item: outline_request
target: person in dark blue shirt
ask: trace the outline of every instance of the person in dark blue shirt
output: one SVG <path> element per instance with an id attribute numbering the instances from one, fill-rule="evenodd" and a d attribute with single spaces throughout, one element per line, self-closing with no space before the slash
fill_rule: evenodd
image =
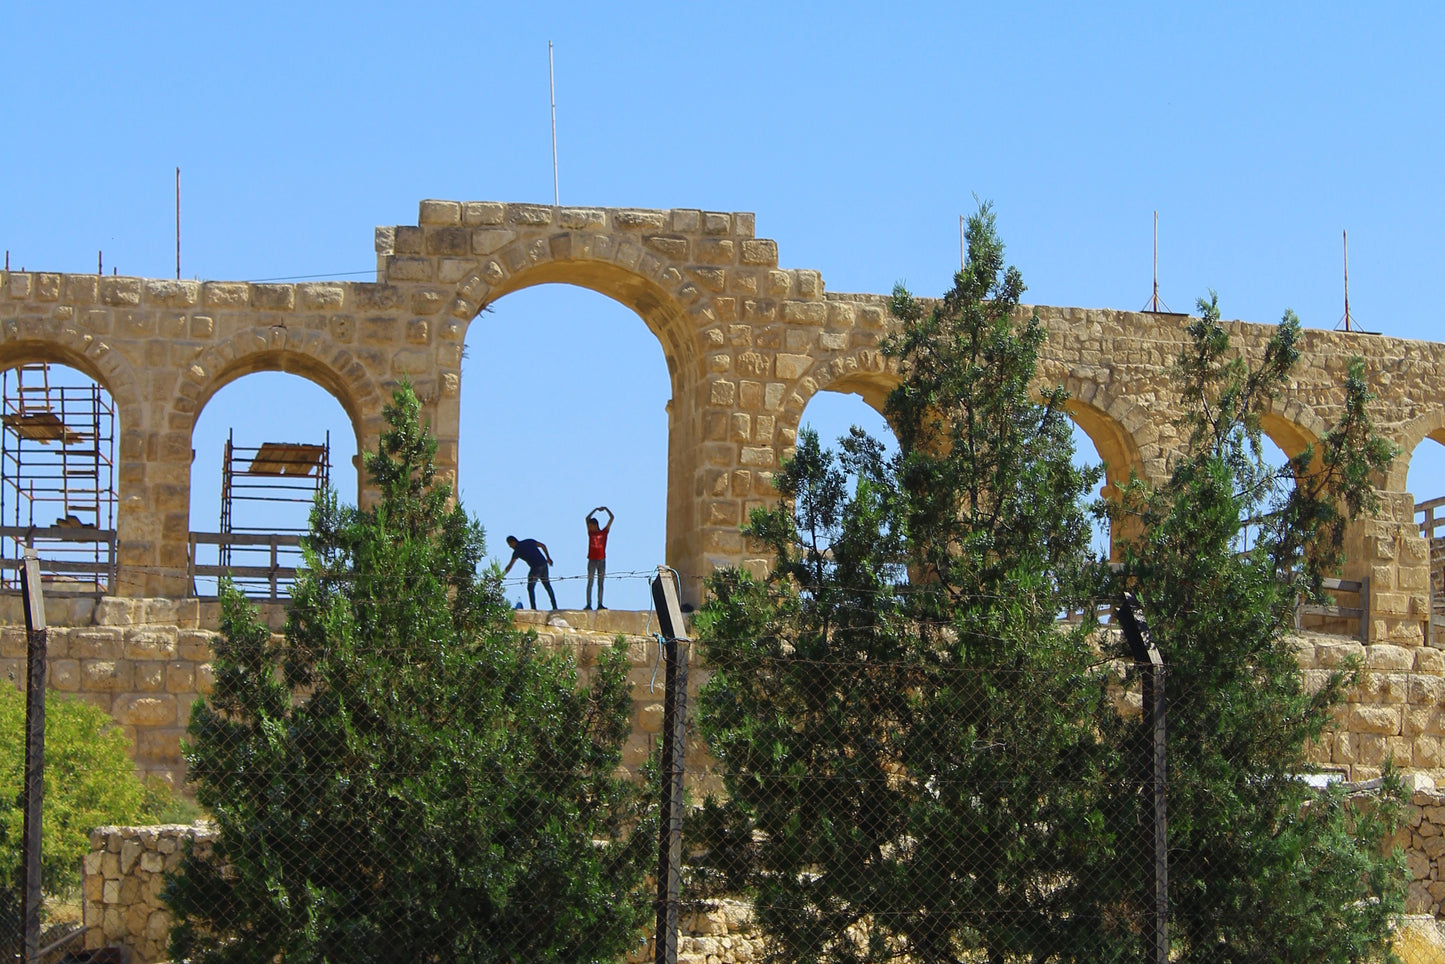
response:
<path id="1" fill-rule="evenodd" d="M 531 608 L 536 610 L 535 584 L 540 580 L 550 598 L 552 611 L 558 608 L 549 578 L 549 567 L 553 562 L 545 544 L 533 539 L 518 540 L 514 535 L 506 537 L 506 543 L 514 552 L 503 572 L 504 577 L 519 558 L 529 565 L 527 586 Z"/>

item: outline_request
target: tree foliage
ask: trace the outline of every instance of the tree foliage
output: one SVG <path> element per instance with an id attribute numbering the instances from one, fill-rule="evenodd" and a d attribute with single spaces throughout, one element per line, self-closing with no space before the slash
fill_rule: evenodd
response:
<path id="1" fill-rule="evenodd" d="M 1120 582 L 1136 587 L 1168 663 L 1170 871 L 1174 945 L 1182 961 L 1356 961 L 1383 958 L 1390 919 L 1402 910 L 1404 878 L 1398 861 L 1379 847 L 1395 825 L 1398 790 L 1388 781 L 1381 806 L 1351 806 L 1338 790 L 1318 791 L 1299 779 L 1309 769 L 1308 752 L 1360 676 L 1349 666 L 1309 689 L 1288 640 L 1300 598 L 1322 599 L 1322 577 L 1339 570 L 1346 522 L 1378 507 L 1371 479 L 1387 467 L 1393 448 L 1373 431 L 1366 413 L 1369 398 L 1358 359 L 1348 369 L 1342 418 L 1320 439 L 1277 470 L 1263 458 L 1261 419 L 1289 385 L 1299 355 L 1300 321 L 1288 311 L 1256 362 L 1249 364 L 1232 348 L 1212 293 L 1190 325 L 1177 376 L 1188 407 L 1181 428 L 1185 441 L 1165 482 L 1152 486 L 1136 479 L 1126 492 L 1120 514 L 1137 519 L 1140 537 L 1128 545 Z"/>
<path id="2" fill-rule="evenodd" d="M 90 851 L 89 834 L 96 826 L 141 823 L 154 819 L 167 803 L 168 791 L 158 785 L 150 788 L 137 777 L 125 735 L 105 711 L 89 703 L 51 691 L 46 693 L 46 746 L 41 828 L 42 892 L 48 898 L 73 899 L 79 888 L 81 859 Z M 19 952 L 6 941 L 19 938 L 23 879 L 22 852 L 24 814 L 19 803 L 24 775 L 26 695 L 8 685 L 0 685 L 0 950 Z"/>
<path id="3" fill-rule="evenodd" d="M 220 832 L 212 861 L 189 857 L 166 893 L 182 922 L 172 933 L 173 954 L 191 961 L 599 961 L 617 958 L 632 941 L 645 909 L 646 814 L 635 783 L 618 775 L 630 704 L 623 651 L 614 646 L 584 686 L 571 660 L 539 649 L 534 635 L 515 631 L 495 566 L 483 573 L 484 535 L 435 474 L 435 440 L 423 426 L 415 393 L 406 385 L 395 391 L 378 452 L 366 455 L 365 468 L 381 496 L 364 511 L 340 505 L 331 493 L 318 501 L 284 634 L 274 638 L 235 591 L 225 591 L 214 693 L 193 711 L 186 753 L 199 800 L 212 810 Z"/>
<path id="4" fill-rule="evenodd" d="M 714 578 L 700 633 L 716 675 L 702 696 L 702 725 L 724 768 L 729 803 L 708 813 L 717 830 L 714 860 L 724 870 L 742 868 L 778 960 L 949 962 L 981 947 L 991 960 L 1063 946 L 1083 880 L 1069 875 L 1087 847 L 1112 846 L 1100 776 L 1118 765 L 1106 736 L 1117 727 L 1087 623 L 1060 628 L 1057 615 L 1083 605 L 1102 577 L 1102 563 L 1091 555 L 1085 495 L 1100 476 L 1073 466 L 1071 431 L 1060 390 L 1037 395 L 1032 383 L 1044 334 L 1037 318 L 1014 322 L 1023 285 L 1016 270 L 1005 268 L 992 214 L 985 206 L 968 223 L 968 262 L 943 300 L 929 308 L 899 289 L 891 304 L 904 329 L 890 347 L 909 375 L 887 406 L 901 451 L 886 461 L 878 444 L 855 431 L 836 458 L 806 432 L 778 483 L 785 504 L 754 515 L 750 531 L 775 553 L 778 563 L 764 582 L 734 571 Z"/>
<path id="5" fill-rule="evenodd" d="M 702 695 L 701 725 L 722 765 L 726 794 L 703 810 L 708 852 L 693 886 L 746 889 L 777 961 L 1132 961 L 1144 959 L 1146 841 L 1139 723 L 1119 698 L 1137 685 L 1091 617 L 1090 601 L 1133 588 L 1141 597 L 1168 665 L 1175 956 L 1184 961 L 1371 960 L 1382 955 L 1403 879 L 1379 846 L 1391 827 L 1389 805 L 1361 809 L 1303 782 L 1308 744 L 1322 732 L 1352 679 L 1345 673 L 1309 691 L 1285 638 L 1299 594 L 1319 596 L 1322 578 L 1337 564 L 1345 522 L 1374 507 L 1369 480 L 1390 453 L 1369 427 L 1358 367 L 1351 370 L 1342 422 L 1277 478 L 1262 461 L 1259 424 L 1297 359 L 1298 322 L 1288 315 L 1262 358 L 1251 365 L 1235 353 L 1211 303 L 1191 327 L 1177 376 L 1188 415 L 1172 476 L 1156 485 L 1132 481 L 1115 516 L 1141 531 L 1117 574 L 1091 552 L 1087 495 L 1100 475 L 1075 468 L 1063 390 L 1037 384 L 1041 324 L 1018 309 L 1023 283 L 1006 263 L 988 206 L 968 221 L 966 264 L 943 299 L 929 306 L 898 290 L 891 305 L 902 330 L 887 346 L 905 374 L 886 409 L 900 446 L 894 459 L 856 428 L 835 456 L 806 431 L 778 482 L 782 504 L 753 514 L 748 531 L 777 557 L 765 580 L 734 570 L 715 575 L 698 626 L 714 676 Z M 1084 607 L 1083 621 L 1060 624 L 1059 615 Z"/>

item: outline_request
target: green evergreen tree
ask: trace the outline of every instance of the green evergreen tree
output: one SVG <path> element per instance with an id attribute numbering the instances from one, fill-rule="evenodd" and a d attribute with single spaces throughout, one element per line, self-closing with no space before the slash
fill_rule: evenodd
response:
<path id="1" fill-rule="evenodd" d="M 1260 420 L 1288 385 L 1298 358 L 1299 321 L 1288 311 L 1256 364 L 1249 364 L 1232 348 L 1213 294 L 1201 302 L 1177 367 L 1186 409 L 1183 450 L 1175 454 L 1169 479 L 1156 487 L 1137 480 L 1127 489 L 1123 511 L 1143 534 L 1127 548 L 1120 584 L 1136 588 L 1167 666 L 1171 915 L 1176 959 L 1183 962 L 1351 962 L 1386 959 L 1391 920 L 1402 911 L 1405 881 L 1399 854 L 1386 854 L 1381 844 L 1397 826 L 1398 786 L 1388 779 L 1378 806 L 1351 806 L 1338 789 L 1317 790 L 1306 784 L 1309 745 L 1321 735 L 1359 677 L 1358 666 L 1342 670 L 1311 692 L 1288 640 L 1300 599 L 1322 600 L 1322 579 L 1340 567 L 1345 523 L 1375 510 L 1379 501 L 1370 481 L 1387 467 L 1393 448 L 1370 427 L 1361 363 L 1348 368 L 1343 416 L 1318 442 L 1278 469 L 1264 460 Z"/>
<path id="2" fill-rule="evenodd" d="M 1145 534 L 1127 546 L 1124 570 L 1114 575 L 1089 552 L 1085 495 L 1099 476 L 1074 469 L 1062 390 L 1037 391 L 1038 319 L 1019 319 L 1020 279 L 1005 263 L 988 207 L 969 220 L 967 262 L 950 292 L 931 308 L 898 291 L 892 305 L 903 330 L 889 345 L 906 375 L 886 409 L 901 446 L 894 460 L 856 429 L 836 457 L 805 432 L 779 483 L 783 504 L 753 515 L 749 532 L 777 556 L 765 581 L 734 571 L 715 576 L 698 632 L 715 674 L 701 697 L 701 725 L 722 767 L 726 802 L 710 801 L 699 822 L 709 848 L 694 877 L 694 890 L 741 888 L 753 897 L 774 961 L 1084 962 L 1146 960 L 1144 871 L 1152 857 L 1143 806 L 1139 725 L 1117 703 L 1138 682 L 1109 664 L 1124 653 L 1090 622 L 1060 626 L 1057 615 L 1129 587 L 1139 593 L 1168 667 L 1173 958 L 1184 962 L 1382 960 L 1404 885 L 1397 857 L 1381 850 L 1393 827 L 1390 788 L 1375 806 L 1353 807 L 1338 790 L 1309 787 L 1307 751 L 1355 678 L 1346 671 L 1311 693 L 1285 638 L 1299 597 L 1320 598 L 1323 578 L 1339 561 L 1345 523 L 1374 508 L 1371 482 L 1391 453 L 1369 426 L 1359 365 L 1351 368 L 1341 423 L 1277 476 L 1261 459 L 1259 420 L 1290 377 L 1299 323 L 1289 314 L 1256 367 L 1236 358 L 1210 301 L 1178 366 L 1188 442 L 1161 485 L 1132 481 L 1116 519 Z"/>
<path id="3" fill-rule="evenodd" d="M 1100 474 L 1075 467 L 1063 391 L 1035 389 L 1036 359 L 1045 335 L 1036 317 L 1015 321 L 1023 282 L 1005 263 L 992 212 L 985 205 L 968 221 L 968 261 L 942 302 L 927 308 L 899 288 L 891 304 L 903 331 L 889 346 L 908 376 L 886 408 L 901 448 L 893 461 L 856 429 L 836 458 L 806 431 L 778 483 L 785 504 L 753 515 L 750 532 L 776 554 L 777 564 L 764 582 L 733 571 L 715 577 L 698 626 L 713 677 L 702 695 L 701 725 L 723 768 L 728 801 L 705 812 L 714 863 L 726 884 L 748 888 L 775 960 L 943 962 L 1041 960 L 1075 949 L 1087 960 L 1106 960 L 1074 913 L 1097 883 L 1074 874 L 1089 848 L 1113 846 L 1106 776 L 1120 765 L 1108 737 L 1121 726 L 1109 702 L 1089 621 L 1060 627 L 1059 614 L 1086 605 L 1106 569 L 1091 553 L 1086 496 Z"/>
<path id="4" fill-rule="evenodd" d="M 540 650 L 533 635 L 515 631 L 495 565 L 483 573 L 483 534 L 435 475 L 435 440 L 421 423 L 417 396 L 405 385 L 395 391 L 378 452 L 366 455 L 365 468 L 381 497 L 364 511 L 339 505 L 332 493 L 318 500 L 283 638 L 275 640 L 235 590 L 225 590 L 214 693 L 193 710 L 186 755 L 198 798 L 212 813 L 220 831 L 213 860 L 189 857 L 165 893 L 181 921 L 171 935 L 176 959 L 215 962 L 411 961 L 592 962 L 618 959 L 635 941 L 646 912 L 647 817 L 636 782 L 618 774 L 631 706 L 621 644 L 604 653 L 588 685 L 580 684 L 572 660 Z"/>

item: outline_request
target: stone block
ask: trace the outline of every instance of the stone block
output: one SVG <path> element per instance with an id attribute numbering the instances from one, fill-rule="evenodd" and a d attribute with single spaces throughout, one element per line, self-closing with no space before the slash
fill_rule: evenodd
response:
<path id="1" fill-rule="evenodd" d="M 743 264 L 774 267 L 778 264 L 778 251 L 776 241 L 760 239 L 750 239 L 742 242 L 740 259 Z"/>
<path id="2" fill-rule="evenodd" d="M 144 298 L 147 303 L 178 308 L 195 306 L 200 300 L 200 283 L 195 281 L 150 279 L 144 282 Z"/>
<path id="3" fill-rule="evenodd" d="M 60 692 L 77 692 L 81 685 L 81 663 L 76 659 L 51 659 L 46 667 L 49 672 L 48 687 Z"/>
<path id="4" fill-rule="evenodd" d="M 553 218 L 554 210 L 551 206 L 530 204 L 508 204 L 507 209 L 507 221 L 516 224 L 540 226 L 550 224 Z"/>
<path id="5" fill-rule="evenodd" d="M 791 380 L 799 378 L 811 367 L 813 360 L 810 356 L 784 353 L 779 353 L 776 357 L 774 364 L 776 376 L 781 379 Z"/>
<path id="6" fill-rule="evenodd" d="M 88 692 L 117 693 L 134 689 L 134 668 L 132 663 L 126 660 L 90 659 L 81 661 L 81 689 Z"/>
<path id="7" fill-rule="evenodd" d="M 451 225 L 460 224 L 462 217 L 462 206 L 459 202 L 440 200 L 424 200 L 419 203 L 418 225 Z"/>
<path id="8" fill-rule="evenodd" d="M 1409 688 L 1407 701 L 1415 707 L 1424 708 L 1440 707 L 1445 701 L 1445 678 L 1428 675 L 1412 674 L 1409 678 Z"/>
<path id="9" fill-rule="evenodd" d="M 176 696 L 169 694 L 131 696 L 118 699 L 112 711 L 118 722 L 139 727 L 150 727 L 176 724 L 177 718 L 177 707 Z"/>
<path id="10" fill-rule="evenodd" d="M 506 205 L 496 202 L 464 202 L 462 206 L 462 222 L 469 225 L 492 225 L 504 223 L 506 215 Z"/>
<path id="11" fill-rule="evenodd" d="M 113 307 L 134 307 L 140 305 L 142 292 L 142 280 L 138 278 L 113 277 L 101 277 L 99 285 L 99 298 L 103 304 Z"/>
<path id="12" fill-rule="evenodd" d="M 1413 651 L 1399 646 L 1381 643 L 1372 645 L 1366 647 L 1365 665 L 1367 669 L 1385 671 L 1408 671 L 1414 667 L 1415 655 Z"/>
<path id="13" fill-rule="evenodd" d="M 345 297 L 345 286 L 335 283 L 302 283 L 295 286 L 297 305 L 304 310 L 323 311 L 335 311 L 343 308 Z"/>
<path id="14" fill-rule="evenodd" d="M 135 600 L 113 596 L 105 596 L 97 604 L 95 618 L 98 626 L 128 626 L 133 624 L 135 615 Z"/>
<path id="15" fill-rule="evenodd" d="M 673 235 L 648 235 L 643 238 L 644 244 L 653 249 L 674 260 L 688 260 L 689 241 L 684 237 Z"/>
<path id="16" fill-rule="evenodd" d="M 821 302 L 811 301 L 791 301 L 783 301 L 782 310 L 782 317 L 784 321 L 802 324 L 821 326 L 827 321 L 827 305 Z"/>
<path id="17" fill-rule="evenodd" d="M 770 468 L 776 464 L 776 455 L 774 449 L 770 446 L 743 446 L 740 455 L 740 464 L 746 466 Z"/>
<path id="18" fill-rule="evenodd" d="M 731 233 L 732 219 L 729 214 L 717 212 L 704 212 L 703 216 L 702 229 L 705 234 L 712 235 L 723 235 Z"/>
<path id="19" fill-rule="evenodd" d="M 1323 669 L 1340 669 L 1353 661 L 1363 665 L 1367 650 L 1363 644 L 1353 641 L 1322 641 L 1317 642 L 1315 647 L 1316 665 Z"/>
<path id="20" fill-rule="evenodd" d="M 696 261 L 703 264 L 731 264 L 735 258 L 735 251 L 734 242 L 729 239 L 708 239 L 697 242 L 694 253 Z"/>
<path id="21" fill-rule="evenodd" d="M 426 254 L 436 256 L 459 256 L 469 254 L 471 249 L 471 230 L 460 226 L 430 228 L 425 234 L 424 246 Z M 458 274 L 452 281 L 459 280 L 462 275 Z"/>
<path id="22" fill-rule="evenodd" d="M 1410 598 L 1406 593 L 1390 591 L 1379 592 L 1372 590 L 1371 611 L 1387 616 L 1395 616 L 1402 617 L 1410 613 Z"/>
<path id="23" fill-rule="evenodd" d="M 136 689 L 141 692 L 155 692 L 163 689 L 165 683 L 166 665 L 160 662 L 147 660 L 145 661 L 136 661 L 134 665 L 134 684 Z"/>
<path id="24" fill-rule="evenodd" d="M 208 630 L 189 629 L 179 631 L 177 639 L 177 649 L 179 657 L 183 660 L 190 662 L 201 662 L 211 659 L 213 652 L 213 644 L 217 637 L 216 633 Z"/>
<path id="25" fill-rule="evenodd" d="M 386 276 L 389 281 L 411 281 L 416 282 L 433 280 L 434 261 L 430 258 L 393 256 L 387 259 Z"/>

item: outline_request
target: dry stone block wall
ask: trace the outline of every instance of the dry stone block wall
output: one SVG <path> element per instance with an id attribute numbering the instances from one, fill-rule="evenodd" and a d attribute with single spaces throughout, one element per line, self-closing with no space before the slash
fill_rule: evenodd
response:
<path id="1" fill-rule="evenodd" d="M 192 840 L 198 854 L 206 857 L 215 838 L 215 828 L 203 824 L 144 827 L 101 827 L 91 833 L 91 850 L 83 865 L 85 947 L 92 949 L 117 944 L 128 948 L 135 964 L 149 964 L 166 958 L 166 942 L 173 917 L 160 899 L 165 873 L 176 870 L 187 842 Z M 1432 953 L 1445 943 L 1436 923 L 1445 904 L 1445 792 L 1426 785 L 1412 794 L 1404 825 L 1394 842 L 1405 850 L 1410 882 L 1406 913 L 1415 916 L 1403 925 L 1399 948 L 1407 961 L 1439 961 Z M 687 913 L 680 922 L 679 964 L 748 964 L 763 957 L 763 948 L 747 902 L 726 900 Z M 634 964 L 652 959 L 650 942 L 627 959 Z"/>
<path id="2" fill-rule="evenodd" d="M 90 852 L 83 860 L 83 922 L 86 927 L 84 947 L 91 950 L 118 944 L 127 949 L 134 964 L 145 964 L 168 959 L 167 946 L 173 916 L 161 897 L 166 873 L 178 870 L 187 844 L 193 842 L 197 856 L 207 857 L 217 832 L 206 824 L 136 827 L 101 826 L 90 833 Z"/>
<path id="3" fill-rule="evenodd" d="M 1406 914 L 1428 914 L 1437 918 L 1445 916 L 1445 790 L 1431 787 L 1417 790 L 1412 795 L 1406 822 L 1395 842 L 1404 849 L 1411 882 L 1407 898 Z"/>

